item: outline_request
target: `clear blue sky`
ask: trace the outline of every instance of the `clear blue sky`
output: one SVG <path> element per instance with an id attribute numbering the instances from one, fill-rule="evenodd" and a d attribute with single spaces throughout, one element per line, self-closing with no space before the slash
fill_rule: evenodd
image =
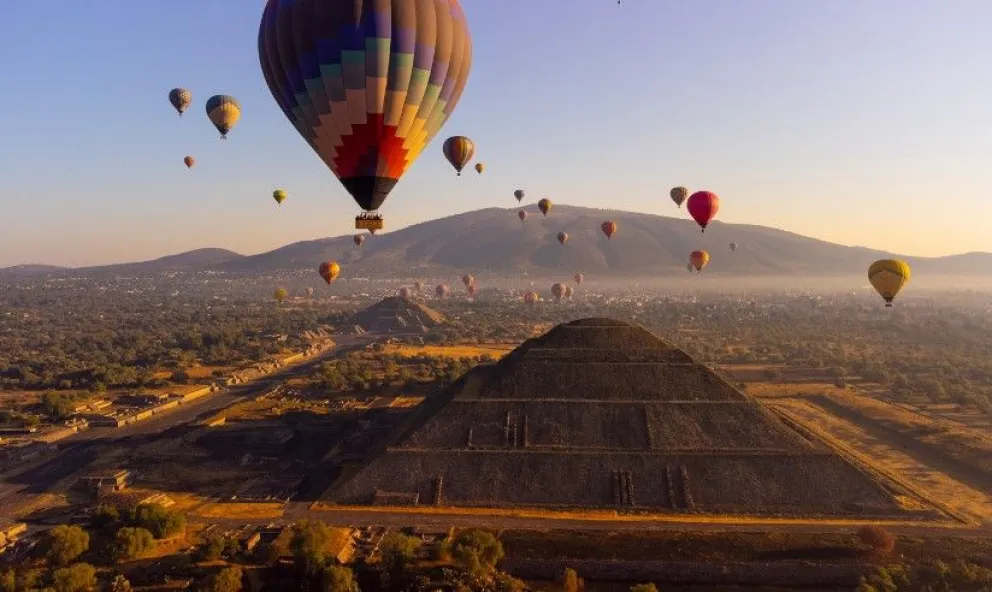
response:
<path id="1" fill-rule="evenodd" d="M 723 198 L 719 220 L 769 225 L 824 239 L 920 256 L 992 249 L 992 33 L 992 2 L 985 0 L 624 0 L 621 7 L 612 0 L 463 0 L 473 35 L 475 56 L 469 84 L 453 116 L 381 208 L 389 228 L 488 206 L 512 206 L 515 187 L 564 203 L 679 215 L 666 195 L 671 185 L 711 189 Z M 0 44 L 4 89 L 0 96 L 0 159 L 6 206 L 0 220 L 0 265 L 34 262 L 75 265 L 146 259 L 209 245 L 255 254 L 294 241 L 351 233 L 357 207 L 281 113 L 266 87 L 257 62 L 256 37 L 263 0 L 11 1 L 0 20 Z M 488 171 L 456 179 L 441 153 L 441 141 L 452 133 L 472 136 Z M 242 104 L 243 118 L 224 143 L 204 115 L 204 100 L 214 93 L 233 94 Z M 165 97 L 175 85 L 192 89 L 195 103 L 180 120 Z M 291 194 L 281 209 L 269 197 L 277 186 Z M 197 168 L 188 172 L 180 161 L 188 153 L 198 158 Z"/>

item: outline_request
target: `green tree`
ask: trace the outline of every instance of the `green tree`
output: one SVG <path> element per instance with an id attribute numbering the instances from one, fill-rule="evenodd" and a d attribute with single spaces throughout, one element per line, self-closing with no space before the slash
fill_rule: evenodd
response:
<path id="1" fill-rule="evenodd" d="M 77 563 L 69 567 L 57 569 L 53 575 L 53 579 L 54 589 L 58 592 L 83 592 L 94 588 L 97 584 L 96 571 L 93 566 L 85 563 Z"/>
<path id="2" fill-rule="evenodd" d="M 315 576 L 321 573 L 327 559 L 329 545 L 332 539 L 332 532 L 326 524 L 318 520 L 306 519 L 294 525 L 290 547 L 298 567 L 305 573 L 311 576 Z"/>
<path id="3" fill-rule="evenodd" d="M 100 529 L 114 527 L 119 523 L 121 518 L 119 510 L 116 506 L 108 504 L 98 504 L 94 510 L 90 520 L 92 527 Z"/>
<path id="4" fill-rule="evenodd" d="M 42 395 L 41 402 L 41 408 L 52 420 L 63 420 L 72 416 L 74 406 L 71 398 L 65 395 L 53 392 L 47 392 Z"/>
<path id="5" fill-rule="evenodd" d="M 0 573 L 0 592 L 16 592 L 17 582 L 16 573 L 12 568 L 8 568 Z"/>
<path id="6" fill-rule="evenodd" d="M 223 556 L 226 546 L 224 537 L 211 537 L 198 548 L 196 555 L 198 560 L 203 561 L 214 561 L 218 560 Z"/>
<path id="7" fill-rule="evenodd" d="M 657 587 L 652 583 L 641 583 L 633 585 L 629 588 L 630 592 L 658 592 Z"/>
<path id="8" fill-rule="evenodd" d="M 331 565 L 324 568 L 321 576 L 320 589 L 323 592 L 359 592 L 359 588 L 352 571 L 344 566 Z"/>
<path id="9" fill-rule="evenodd" d="M 118 530 L 115 536 L 113 547 L 113 556 L 115 560 L 120 561 L 133 559 L 146 552 L 154 546 L 154 539 L 153 535 L 149 530 L 139 527 L 123 527 Z"/>
<path id="10" fill-rule="evenodd" d="M 504 557 L 504 551 L 501 543 L 495 535 L 488 531 L 480 529 L 468 529 L 457 534 L 451 545 L 451 554 L 456 563 L 470 573 L 477 576 L 491 572 L 500 559 Z"/>
<path id="11" fill-rule="evenodd" d="M 397 532 L 392 532 L 383 537 L 379 547 L 381 562 L 381 568 L 388 578 L 400 578 L 408 566 L 416 557 L 421 544 L 420 539 Z"/>
<path id="12" fill-rule="evenodd" d="M 111 583 L 109 588 L 109 592 L 132 592 L 132 586 L 128 579 L 122 574 L 118 574 Z"/>
<path id="13" fill-rule="evenodd" d="M 61 566 L 67 565 L 89 549 L 89 534 L 79 526 L 58 525 L 47 532 L 45 544 L 46 556 L 53 564 Z"/>
<path id="14" fill-rule="evenodd" d="M 494 583 L 495 592 L 522 592 L 528 589 L 526 583 L 507 574 L 499 571 L 494 577 L 493 585 Z"/>
<path id="15" fill-rule="evenodd" d="M 185 516 L 180 513 L 170 511 L 160 504 L 145 504 L 138 507 L 135 513 L 134 525 L 147 529 L 158 539 L 166 538 L 180 534 L 185 530 Z"/>
<path id="16" fill-rule="evenodd" d="M 208 592 L 239 592 L 242 588 L 242 581 L 243 573 L 240 567 L 232 566 L 223 569 L 213 575 L 210 579 L 207 588 Z"/>

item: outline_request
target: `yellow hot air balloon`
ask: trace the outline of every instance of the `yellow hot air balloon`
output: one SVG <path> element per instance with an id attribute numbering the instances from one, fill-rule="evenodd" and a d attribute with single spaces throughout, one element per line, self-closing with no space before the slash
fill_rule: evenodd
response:
<path id="1" fill-rule="evenodd" d="M 325 281 L 328 284 L 332 283 L 340 275 L 341 269 L 340 265 L 336 262 L 332 261 L 321 263 L 318 270 L 319 274 Z"/>
<path id="2" fill-rule="evenodd" d="M 288 296 L 288 291 L 284 288 L 277 288 L 274 292 L 274 297 L 277 302 L 281 304 Z"/>
<path id="3" fill-rule="evenodd" d="M 208 118 L 221 134 L 221 138 L 226 139 L 227 134 L 233 128 L 240 118 L 241 112 L 240 107 L 235 98 L 227 95 L 216 95 L 209 98 L 206 104 L 206 111 Z"/>
<path id="4" fill-rule="evenodd" d="M 477 173 L 482 174 L 484 171 L 485 167 L 484 163 L 479 162 L 481 163 L 476 163 L 474 167 Z"/>
<path id="5" fill-rule="evenodd" d="M 868 271 L 869 282 L 884 299 L 887 307 L 891 307 L 893 299 L 909 281 L 911 276 L 910 266 L 904 261 L 893 259 L 884 259 L 873 262 Z"/>
<path id="6" fill-rule="evenodd" d="M 287 199 L 287 194 L 283 189 L 278 189 L 273 192 L 272 196 L 275 201 L 279 204 L 283 203 Z"/>
<path id="7" fill-rule="evenodd" d="M 538 201 L 538 207 L 542 214 L 546 217 L 551 210 L 553 206 L 553 204 L 551 200 L 547 198 L 544 198 Z"/>

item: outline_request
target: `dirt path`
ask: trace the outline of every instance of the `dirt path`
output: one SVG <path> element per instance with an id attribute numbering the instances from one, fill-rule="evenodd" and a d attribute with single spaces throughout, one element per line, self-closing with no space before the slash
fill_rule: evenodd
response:
<path id="1" fill-rule="evenodd" d="M 938 504 L 945 505 L 981 524 L 992 525 L 992 499 L 985 493 L 951 477 L 940 471 L 940 467 L 932 466 L 906 452 L 904 448 L 892 443 L 879 434 L 874 434 L 851 422 L 833 415 L 828 411 L 806 400 L 792 399 L 780 399 L 775 401 L 765 400 L 765 404 L 784 411 L 813 431 L 821 433 L 843 444 L 851 454 L 864 460 L 868 465 L 886 472 L 897 474 L 910 482 Z"/>

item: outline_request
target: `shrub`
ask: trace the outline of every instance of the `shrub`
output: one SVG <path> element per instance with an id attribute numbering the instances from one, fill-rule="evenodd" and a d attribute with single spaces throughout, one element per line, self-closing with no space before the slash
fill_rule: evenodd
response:
<path id="1" fill-rule="evenodd" d="M 53 564 L 61 566 L 67 565 L 89 549 L 89 534 L 79 526 L 59 525 L 48 531 L 45 544 L 46 556 Z"/>
<path id="2" fill-rule="evenodd" d="M 881 526 L 873 525 L 865 525 L 859 529 L 857 535 L 860 541 L 874 551 L 879 553 L 888 554 L 894 549 L 896 540 L 894 536 Z"/>

